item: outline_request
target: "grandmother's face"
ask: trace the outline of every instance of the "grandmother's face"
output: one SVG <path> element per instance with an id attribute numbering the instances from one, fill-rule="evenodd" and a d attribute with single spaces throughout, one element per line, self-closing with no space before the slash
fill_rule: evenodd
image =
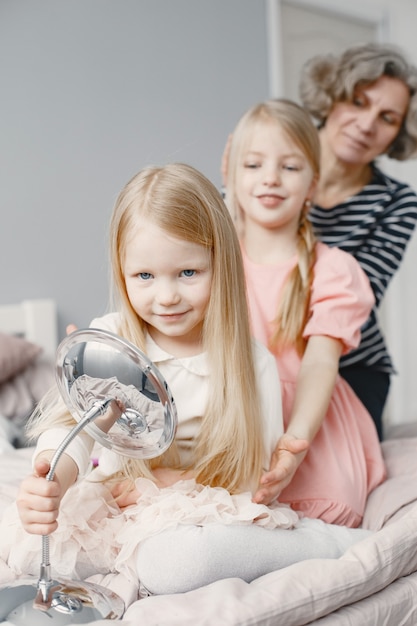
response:
<path id="1" fill-rule="evenodd" d="M 356 87 L 352 101 L 335 103 L 327 118 L 326 122 L 320 133 L 324 145 L 341 161 L 351 164 L 367 164 L 386 151 L 397 136 L 409 106 L 410 96 L 408 88 L 400 79 L 382 76 L 373 83 Z"/>

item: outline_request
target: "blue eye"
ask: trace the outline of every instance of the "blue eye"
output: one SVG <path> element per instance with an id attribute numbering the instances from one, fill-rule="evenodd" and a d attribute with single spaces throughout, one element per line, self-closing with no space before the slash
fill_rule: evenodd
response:
<path id="1" fill-rule="evenodd" d="M 147 272 L 142 272 L 137 275 L 143 280 L 146 281 L 151 279 L 153 275 Z"/>
<path id="2" fill-rule="evenodd" d="M 190 277 L 194 276 L 196 272 L 195 270 L 187 269 L 182 271 L 182 275 L 186 277 Z"/>

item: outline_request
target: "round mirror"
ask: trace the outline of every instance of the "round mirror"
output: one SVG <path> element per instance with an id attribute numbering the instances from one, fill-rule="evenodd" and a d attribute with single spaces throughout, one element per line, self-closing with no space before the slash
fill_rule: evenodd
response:
<path id="1" fill-rule="evenodd" d="M 128 457 L 145 459 L 157 457 L 167 450 L 174 438 L 177 422 L 177 414 L 174 400 L 166 382 L 157 368 L 141 351 L 128 341 L 108 331 L 93 328 L 76 331 L 67 336 L 58 347 L 56 359 L 56 374 L 59 390 L 69 410 L 79 423 L 89 411 L 104 403 L 106 407 L 101 415 L 85 426 L 90 435 L 102 445 Z"/>
<path id="2" fill-rule="evenodd" d="M 174 438 L 177 422 L 177 414 L 174 400 L 166 382 L 157 368 L 142 352 L 129 342 L 110 332 L 97 329 L 87 329 L 74 332 L 64 339 L 58 347 L 56 358 L 56 374 L 58 387 L 64 401 L 77 423 L 70 431 L 53 456 L 50 470 L 46 478 L 52 481 L 57 463 L 67 446 L 84 427 L 97 442 L 125 456 L 144 459 L 157 457 L 167 450 Z M 84 582 L 59 581 L 51 578 L 49 558 L 49 535 L 42 536 L 42 559 L 39 580 L 19 580 L 15 583 L 6 584 L 0 591 L 0 621 L 14 626 L 29 625 L 37 626 L 91 623 L 99 619 L 120 619 L 124 611 L 124 603 L 117 595 L 107 589 Z"/>

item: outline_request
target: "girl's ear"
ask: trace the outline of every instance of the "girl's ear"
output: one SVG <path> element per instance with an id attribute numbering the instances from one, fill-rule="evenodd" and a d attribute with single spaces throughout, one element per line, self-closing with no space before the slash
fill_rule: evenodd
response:
<path id="1" fill-rule="evenodd" d="M 306 196 L 306 200 L 312 201 L 316 191 L 318 183 L 318 179 L 320 178 L 316 174 L 313 178 Z"/>
<path id="2" fill-rule="evenodd" d="M 229 164 L 230 149 L 233 136 L 232 134 L 229 134 L 223 153 L 222 157 L 221 166 L 221 170 L 223 185 L 223 187 L 227 187 L 228 176 Z"/>

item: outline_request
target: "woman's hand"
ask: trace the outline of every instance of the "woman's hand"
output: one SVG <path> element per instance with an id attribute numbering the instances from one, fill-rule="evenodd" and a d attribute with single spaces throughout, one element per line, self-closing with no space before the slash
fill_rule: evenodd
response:
<path id="1" fill-rule="evenodd" d="M 295 473 L 305 456 L 309 446 L 308 440 L 304 439 L 299 439 L 293 435 L 287 434 L 283 434 L 278 441 L 277 445 L 272 455 L 269 471 L 262 475 L 259 486 L 253 498 L 254 502 L 267 505 L 276 500 L 281 492 L 291 481 Z"/>
<path id="2" fill-rule="evenodd" d="M 50 469 L 50 461 L 41 457 L 35 461 L 34 469 L 34 473 L 26 478 L 21 484 L 16 502 L 19 514 L 23 527 L 28 533 L 42 535 L 48 535 L 56 530 L 58 525 L 57 520 L 60 502 L 63 495 L 59 480 L 55 477 L 52 481 L 45 479 Z"/>

